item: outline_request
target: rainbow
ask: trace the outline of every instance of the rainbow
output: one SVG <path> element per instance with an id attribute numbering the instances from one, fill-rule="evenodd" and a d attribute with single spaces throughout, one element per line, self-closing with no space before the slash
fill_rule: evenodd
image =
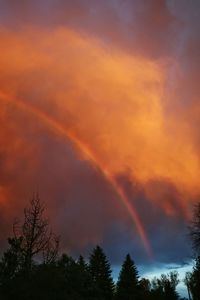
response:
<path id="1" fill-rule="evenodd" d="M 145 231 L 144 227 L 140 218 L 136 210 L 133 205 L 128 198 L 123 189 L 119 184 L 113 174 L 108 170 L 88 147 L 85 143 L 84 143 L 69 129 L 68 129 L 61 124 L 50 116 L 45 112 L 35 107 L 34 106 L 19 99 L 14 99 L 14 97 L 0 92 L 0 101 L 8 102 L 27 113 L 27 112 L 33 115 L 46 125 L 54 134 L 70 140 L 79 151 L 86 156 L 89 161 L 97 168 L 112 187 L 115 192 L 116 193 L 126 209 L 132 220 L 143 243 L 145 249 L 149 257 L 152 257 L 152 250 Z"/>

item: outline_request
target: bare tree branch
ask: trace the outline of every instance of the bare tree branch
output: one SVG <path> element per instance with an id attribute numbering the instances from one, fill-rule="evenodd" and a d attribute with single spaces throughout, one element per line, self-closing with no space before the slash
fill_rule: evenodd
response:
<path id="1" fill-rule="evenodd" d="M 22 241 L 22 250 L 24 258 L 25 268 L 30 271 L 34 256 L 42 255 L 45 263 L 49 263 L 56 259 L 58 253 L 59 243 L 59 238 L 55 236 L 49 226 L 48 218 L 47 220 L 44 215 L 45 211 L 45 205 L 41 201 L 38 194 L 33 194 L 30 204 L 29 208 L 24 209 L 24 221 L 21 227 L 16 219 L 13 225 L 13 232 L 15 238 L 21 237 Z"/>

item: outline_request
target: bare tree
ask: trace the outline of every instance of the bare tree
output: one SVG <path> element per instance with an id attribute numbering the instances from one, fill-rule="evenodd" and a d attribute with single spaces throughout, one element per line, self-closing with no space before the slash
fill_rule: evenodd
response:
<path id="1" fill-rule="evenodd" d="M 193 299 L 191 297 L 191 292 L 192 278 L 192 273 L 190 272 L 186 272 L 184 280 L 183 280 L 185 285 L 186 285 L 188 294 L 188 298 L 189 300 Z"/>
<path id="2" fill-rule="evenodd" d="M 43 250 L 43 260 L 44 264 L 50 264 L 56 261 L 56 260 L 58 256 L 59 247 L 60 239 L 58 236 L 54 235 L 52 235 L 51 240 L 50 238 L 46 246 Z"/>
<path id="3" fill-rule="evenodd" d="M 30 207 L 24 210 L 24 223 L 20 227 L 17 222 L 14 225 L 14 233 L 15 237 L 20 236 L 22 239 L 22 248 L 25 266 L 26 270 L 30 270 L 31 268 L 34 256 L 41 254 L 43 257 L 46 263 L 56 258 L 58 251 L 59 243 L 59 239 L 52 232 L 49 226 L 49 221 L 44 217 L 45 208 L 44 203 L 42 203 L 40 199 L 38 194 L 34 194 L 30 202 Z"/>

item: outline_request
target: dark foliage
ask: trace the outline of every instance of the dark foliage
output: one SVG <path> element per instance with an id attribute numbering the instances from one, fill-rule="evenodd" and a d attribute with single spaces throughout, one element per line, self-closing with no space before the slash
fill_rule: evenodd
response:
<path id="1" fill-rule="evenodd" d="M 196 256 L 200 256 L 200 203 L 198 203 L 194 206 L 193 217 L 193 218 L 189 228 L 190 228 L 190 235 L 193 246 L 194 251 Z"/>
<path id="2" fill-rule="evenodd" d="M 164 274 L 162 274 L 160 278 L 154 278 L 154 280 L 152 282 L 151 292 L 150 295 L 150 299 L 159 300 L 169 300 L 167 299 L 174 300 L 178 300 L 179 298 L 179 296 L 177 292 L 176 291 L 176 286 L 177 286 L 179 282 L 178 277 L 178 273 L 175 271 L 173 271 L 166 275 Z"/>
<path id="3" fill-rule="evenodd" d="M 193 300 L 199 300 L 200 298 L 200 202 L 194 206 L 193 218 L 190 227 L 190 235 L 193 246 L 195 257 L 195 265 L 192 272 L 186 274 L 185 281 L 186 286 L 187 286 L 189 298 L 191 298 L 191 294 Z"/>
<path id="4" fill-rule="evenodd" d="M 92 295 L 95 300 L 97 299 L 102 300 L 111 300 L 113 297 L 114 289 L 114 285 L 113 280 L 111 275 L 112 271 L 111 270 L 110 265 L 102 249 L 98 246 L 93 250 L 93 251 L 90 257 L 89 267 L 89 271 L 92 279 L 93 291 Z"/>
<path id="5" fill-rule="evenodd" d="M 116 291 L 115 299 L 118 300 L 135 300 L 139 299 L 139 283 L 138 278 L 139 278 L 137 269 L 129 254 L 128 254 L 122 266 L 122 268 L 120 272 L 119 277 L 117 284 Z"/>
<path id="6" fill-rule="evenodd" d="M 2 256 L 0 263 L 0 299 L 5 300 L 46 300 L 125 300 L 176 300 L 180 299 L 176 289 L 178 282 L 178 273 L 175 271 L 150 281 L 144 278 L 140 279 L 136 265 L 129 255 L 127 255 L 122 266 L 117 283 L 114 285 L 110 264 L 102 248 L 98 246 L 94 248 L 87 263 L 81 255 L 76 261 L 66 254 L 58 255 L 59 240 L 52 232 L 49 228 L 49 224 L 47 220 L 44 216 L 44 206 L 41 202 L 38 195 L 31 200 L 29 208 L 24 211 L 24 222 L 20 226 L 18 222 L 14 224 L 13 237 L 8 239 L 8 248 Z M 200 300 L 200 256 L 198 255 L 192 272 L 186 274 L 185 283 L 188 290 L 189 300 Z M 200 227 L 200 204 L 195 207 L 195 213 L 191 228 L 191 236 L 197 253 L 199 253 Z"/>
<path id="7" fill-rule="evenodd" d="M 198 256 L 195 261 L 195 265 L 193 269 L 193 272 L 191 273 L 186 274 L 185 282 L 187 286 L 188 290 L 189 297 L 190 299 L 192 294 L 192 300 L 199 300 L 200 298 L 200 256 Z"/>

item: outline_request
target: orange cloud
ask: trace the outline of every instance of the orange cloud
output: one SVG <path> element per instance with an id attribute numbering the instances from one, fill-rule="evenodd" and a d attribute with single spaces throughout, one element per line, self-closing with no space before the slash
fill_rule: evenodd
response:
<path id="1" fill-rule="evenodd" d="M 143 56 L 131 55 L 84 34 L 62 28 L 58 28 L 54 30 L 40 30 L 36 28 L 17 32 L 1 31 L 0 45 L 1 49 L 0 64 L 0 99 L 2 107 L 5 107 L 5 100 L 9 98 L 9 105 L 16 105 L 18 100 L 22 103 L 21 107 L 24 111 L 30 107 L 34 112 L 38 112 L 59 138 L 62 131 L 67 133 L 67 137 L 77 144 L 79 149 L 78 156 L 84 159 L 89 159 L 97 165 L 108 178 L 119 194 L 121 189 L 118 185 L 116 178 L 118 174 L 129 171 L 133 178 L 143 185 L 150 200 L 165 209 L 166 213 L 173 214 L 172 203 L 160 194 L 159 200 L 154 198 L 154 194 L 148 185 L 151 180 L 165 180 L 173 184 L 181 195 L 185 194 L 185 198 L 176 200 L 184 205 L 190 194 L 195 195 L 199 193 L 199 185 L 198 181 L 200 175 L 198 154 L 194 144 L 193 138 L 189 133 L 189 129 L 166 114 L 163 103 L 166 95 L 166 84 L 167 62 L 153 60 Z M 7 151 L 12 143 L 9 136 L 2 138 L 2 147 L 9 145 Z M 16 154 L 21 152 L 17 148 L 20 143 L 20 137 L 17 130 L 15 140 Z M 1 119 L 8 117 L 6 108 L 0 114 Z M 141 221 L 134 217 L 138 229 L 142 226 Z M 34 154 L 29 149 L 27 157 L 34 158 Z M 27 152 L 25 148 L 21 155 Z M 126 207 L 131 210 L 129 203 Z M 144 235 L 143 240 L 147 239 Z M 140 233 L 142 237 L 142 228 Z"/>

